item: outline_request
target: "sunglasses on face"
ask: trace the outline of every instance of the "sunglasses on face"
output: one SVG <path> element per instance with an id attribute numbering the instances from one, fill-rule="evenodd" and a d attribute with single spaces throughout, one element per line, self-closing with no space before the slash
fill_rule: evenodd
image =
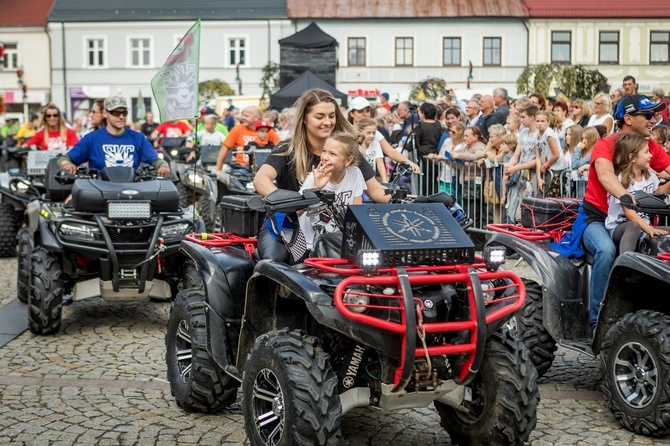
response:
<path id="1" fill-rule="evenodd" d="M 630 115 L 635 116 L 644 116 L 646 120 L 651 120 L 654 116 L 654 112 L 640 112 L 638 113 L 634 113 Z"/>
<path id="2" fill-rule="evenodd" d="M 124 117 L 128 115 L 128 110 L 117 110 L 119 109 L 108 112 L 115 117 L 119 117 L 123 116 Z"/>
<path id="3" fill-rule="evenodd" d="M 46 114 L 46 116 L 45 114 L 46 118 L 54 118 L 59 116 L 59 114 Z"/>

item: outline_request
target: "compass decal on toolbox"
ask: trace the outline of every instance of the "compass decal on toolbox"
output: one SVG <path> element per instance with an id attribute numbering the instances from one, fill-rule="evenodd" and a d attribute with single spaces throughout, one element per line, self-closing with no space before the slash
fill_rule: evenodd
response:
<path id="1" fill-rule="evenodd" d="M 439 237 L 439 230 L 436 223 L 430 218 L 418 212 L 407 209 L 395 209 L 387 212 L 382 216 L 383 225 L 394 235 L 404 240 L 414 243 L 420 243 L 422 244 L 434 241 Z"/>

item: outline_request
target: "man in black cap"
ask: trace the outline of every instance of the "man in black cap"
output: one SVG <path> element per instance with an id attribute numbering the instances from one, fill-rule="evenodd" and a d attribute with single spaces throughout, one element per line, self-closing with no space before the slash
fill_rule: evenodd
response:
<path id="1" fill-rule="evenodd" d="M 101 170 L 106 167 L 123 166 L 138 168 L 140 163 L 152 164 L 156 168 L 158 176 L 166 176 L 170 171 L 168 163 L 158 157 L 157 152 L 142 133 L 126 128 L 126 122 L 129 109 L 125 98 L 120 96 L 112 96 L 104 100 L 103 116 L 106 120 L 106 127 L 90 133 L 83 137 L 67 154 L 60 157 L 58 163 L 59 167 L 75 175 L 78 166 L 88 161 L 90 169 Z"/>
<path id="2" fill-rule="evenodd" d="M 600 305 L 604 298 L 605 288 L 616 254 L 616 248 L 609 233 L 604 224 L 608 209 L 608 194 L 618 198 L 628 194 L 615 173 L 613 163 L 615 143 L 620 134 L 633 134 L 647 137 L 651 135 L 650 129 L 655 122 L 655 113 L 666 108 L 666 104 L 662 102 L 653 102 L 643 95 L 627 95 L 619 101 L 614 117 L 618 122 L 619 132 L 601 139 L 596 142 L 592 152 L 587 185 L 580 213 L 586 216 L 586 226 L 582 235 L 582 243 L 586 250 L 594 256 L 591 275 L 589 324 L 593 329 L 597 322 Z M 670 157 L 663 148 L 652 140 L 648 138 L 648 144 L 651 155 L 650 167 L 658 172 L 664 171 L 670 174 Z"/>

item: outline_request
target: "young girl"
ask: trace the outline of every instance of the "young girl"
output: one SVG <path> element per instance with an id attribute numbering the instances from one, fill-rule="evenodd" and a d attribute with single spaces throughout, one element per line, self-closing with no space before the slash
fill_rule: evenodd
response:
<path id="1" fill-rule="evenodd" d="M 577 171 L 578 177 L 586 178 L 585 172 L 588 171 L 590 163 L 592 149 L 600 137 L 598 131 L 593 127 L 588 127 L 583 130 L 580 141 L 574 149 L 572 158 L 571 167 L 573 171 Z"/>
<path id="2" fill-rule="evenodd" d="M 518 140 L 517 135 L 511 133 L 507 133 L 502 137 L 502 141 L 500 151 L 503 155 L 503 159 L 502 161 L 503 165 L 507 164 L 510 160 L 515 152 L 518 144 Z M 509 175 L 504 173 L 502 178 L 501 191 L 501 206 L 504 207 L 507 200 L 507 183 L 509 179 Z"/>
<path id="3" fill-rule="evenodd" d="M 376 140 L 377 126 L 375 121 L 370 118 L 363 118 L 358 122 L 357 126 L 359 130 L 365 138 L 361 147 L 361 151 L 369 164 L 376 172 L 382 183 L 388 182 L 387 181 L 386 167 L 384 161 L 384 155 L 380 144 Z"/>
<path id="4" fill-rule="evenodd" d="M 659 126 L 652 128 L 652 134 L 651 139 L 655 142 L 660 145 L 665 149 L 666 153 L 670 153 L 670 127 L 666 126 L 659 125 Z"/>
<path id="5" fill-rule="evenodd" d="M 553 112 L 542 110 L 536 114 L 536 126 L 539 131 L 538 142 L 538 150 L 539 154 L 538 163 L 538 187 L 541 192 L 546 183 L 548 186 L 546 192 L 548 197 L 558 197 L 563 196 L 560 185 L 560 174 L 568 165 L 564 158 L 560 156 L 561 147 L 558 134 L 555 132 L 554 128 L 558 123 Z"/>
<path id="6" fill-rule="evenodd" d="M 650 167 L 650 161 L 651 157 L 647 141 L 643 136 L 630 134 L 622 134 L 616 141 L 614 149 L 614 169 L 623 187 L 633 195 L 638 191 L 649 193 L 657 191 L 659 184 L 659 179 Z M 647 214 L 641 213 L 622 207 L 619 199 L 609 195 L 608 214 L 605 223 L 606 228 L 610 231 L 614 243 L 619 245 L 620 254 L 629 251 L 635 251 L 638 240 L 643 231 L 651 237 L 668 234 L 669 227 L 652 227 Z"/>
<path id="7" fill-rule="evenodd" d="M 325 142 L 320 162 L 307 176 L 300 190 L 301 194 L 304 190 L 313 189 L 332 191 L 336 193 L 336 203 L 337 207 L 353 204 L 361 204 L 363 192 L 366 188 L 365 182 L 360 170 L 356 166 L 357 154 L 364 139 L 362 133 L 355 137 L 345 132 L 337 132 L 330 135 Z M 305 237 L 308 249 L 312 249 L 315 236 L 314 225 L 319 222 L 319 215 L 308 216 L 306 212 L 299 216 L 300 227 Z M 335 232 L 337 228 L 333 224 L 325 228 L 327 232 Z"/>

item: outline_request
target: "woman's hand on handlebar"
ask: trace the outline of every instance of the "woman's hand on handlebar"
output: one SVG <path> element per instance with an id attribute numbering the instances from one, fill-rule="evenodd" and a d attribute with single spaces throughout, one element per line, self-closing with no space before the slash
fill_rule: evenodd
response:
<path id="1" fill-rule="evenodd" d="M 408 163 L 412 169 L 413 173 L 416 174 L 421 174 L 421 169 L 417 164 L 413 162 L 408 160 Z"/>

